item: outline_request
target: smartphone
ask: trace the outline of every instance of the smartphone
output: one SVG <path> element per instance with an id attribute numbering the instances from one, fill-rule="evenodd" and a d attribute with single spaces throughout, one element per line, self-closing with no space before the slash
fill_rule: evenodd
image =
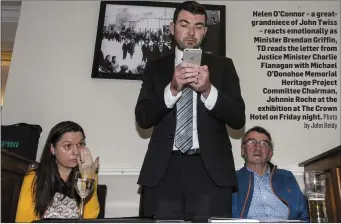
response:
<path id="1" fill-rule="evenodd" d="M 186 48 L 185 50 L 184 48 L 183 61 L 183 62 L 195 64 L 200 66 L 201 64 L 202 50 L 200 49 L 194 49 Z"/>

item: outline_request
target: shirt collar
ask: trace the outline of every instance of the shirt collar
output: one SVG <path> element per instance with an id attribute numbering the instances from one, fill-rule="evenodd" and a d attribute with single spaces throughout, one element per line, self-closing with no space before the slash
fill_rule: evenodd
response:
<path id="1" fill-rule="evenodd" d="M 181 63 L 181 61 L 183 58 L 183 51 L 181 51 L 176 45 L 175 52 L 175 63 L 176 65 L 180 63 Z"/>
<path id="2" fill-rule="evenodd" d="M 267 164 L 267 169 L 265 173 L 263 174 L 266 175 L 270 175 L 270 169 L 268 165 Z M 252 170 L 246 166 L 246 168 L 248 171 L 258 175 L 259 177 L 258 173 Z"/>

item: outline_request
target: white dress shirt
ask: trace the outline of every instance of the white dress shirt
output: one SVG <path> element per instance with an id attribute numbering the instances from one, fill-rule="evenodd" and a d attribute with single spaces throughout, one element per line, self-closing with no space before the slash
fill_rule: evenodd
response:
<path id="1" fill-rule="evenodd" d="M 199 144 L 197 130 L 197 92 L 193 90 L 193 144 L 191 148 L 192 149 L 197 149 L 199 148 Z M 164 98 L 167 108 L 173 108 L 174 106 L 182 95 L 182 91 L 181 91 L 175 96 L 173 96 L 171 91 L 170 88 L 170 82 L 166 87 L 164 91 Z M 217 90 L 212 84 L 211 86 L 211 90 L 206 100 L 201 94 L 200 100 L 201 99 L 207 109 L 210 110 L 215 106 L 217 100 L 218 94 Z M 176 66 L 182 62 L 183 55 L 183 51 L 179 50 L 176 46 L 175 51 L 175 66 Z M 173 150 L 178 150 L 174 144 L 173 146 Z"/>

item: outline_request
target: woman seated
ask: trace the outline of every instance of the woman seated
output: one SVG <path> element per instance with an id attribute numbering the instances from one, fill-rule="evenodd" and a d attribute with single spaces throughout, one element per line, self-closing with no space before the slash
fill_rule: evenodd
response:
<path id="1" fill-rule="evenodd" d="M 96 173 L 99 163 L 99 158 L 97 157 L 95 163 L 92 159 L 89 149 L 85 147 L 85 135 L 81 126 L 76 123 L 70 121 L 66 121 L 58 124 L 52 128 L 48 136 L 44 147 L 39 165 L 29 170 L 24 178 L 19 198 L 16 216 L 16 222 L 29 222 L 40 219 L 47 218 L 52 218 L 75 219 L 79 218 L 79 205 L 81 200 L 74 187 L 74 176 L 77 171 L 81 172 L 89 169 Z M 96 175 L 94 189 L 87 198 L 84 207 L 84 218 L 97 218 L 99 211 L 99 204 L 97 196 L 97 177 Z"/>

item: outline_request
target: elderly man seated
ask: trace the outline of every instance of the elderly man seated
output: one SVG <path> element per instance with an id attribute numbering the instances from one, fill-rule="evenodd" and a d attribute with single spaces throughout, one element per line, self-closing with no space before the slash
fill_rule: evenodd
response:
<path id="1" fill-rule="evenodd" d="M 273 146 L 271 136 L 264 128 L 256 126 L 247 131 L 242 141 L 241 154 L 245 161 L 244 167 L 237 171 L 238 185 L 238 191 L 233 194 L 233 216 L 236 218 L 256 219 L 261 221 L 270 220 L 296 220 L 309 221 L 309 216 L 307 202 L 298 185 L 294 176 L 290 171 L 279 169 L 270 162 L 273 155 Z"/>

